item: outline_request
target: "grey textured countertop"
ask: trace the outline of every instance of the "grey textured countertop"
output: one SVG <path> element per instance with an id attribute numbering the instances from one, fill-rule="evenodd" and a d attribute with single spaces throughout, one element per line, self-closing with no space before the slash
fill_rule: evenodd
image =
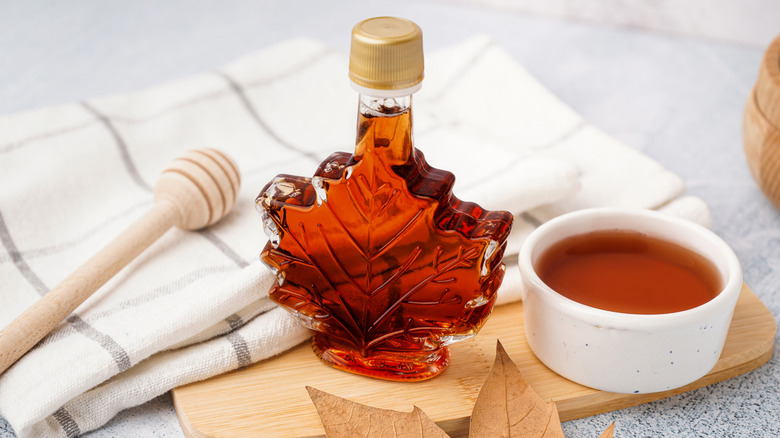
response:
<path id="1" fill-rule="evenodd" d="M 217 68 L 235 58 L 284 39 L 301 36 L 318 39 L 346 54 L 350 28 L 360 19 L 377 15 L 398 15 L 413 19 L 424 29 L 426 50 L 430 51 L 479 33 L 491 36 L 539 80 L 591 123 L 653 158 L 688 181 L 688 192 L 704 199 L 712 209 L 713 229 L 735 249 L 743 265 L 745 280 L 778 319 L 780 305 L 780 214 L 764 197 L 749 174 L 742 150 L 741 125 L 744 103 L 755 81 L 763 50 L 770 41 L 754 46 L 700 38 L 549 18 L 495 7 L 429 1 L 359 2 L 186 1 L 117 3 L 93 0 L 77 2 L 0 2 L 0 115 L 60 103 L 145 88 L 166 81 Z M 612 420 L 617 422 L 617 436 L 661 436 L 780 437 L 780 364 L 776 356 L 760 369 L 718 384 L 637 407 L 563 423 L 567 436 L 596 437 Z M 164 396 L 120 414 L 111 423 L 87 436 L 182 436 L 169 396 Z M 0 418 L 0 437 L 14 436 L 8 425 Z"/>

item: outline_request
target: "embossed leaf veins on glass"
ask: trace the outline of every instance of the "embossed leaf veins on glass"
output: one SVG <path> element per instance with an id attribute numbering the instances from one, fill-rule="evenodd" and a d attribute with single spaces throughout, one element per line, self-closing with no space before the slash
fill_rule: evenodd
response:
<path id="1" fill-rule="evenodd" d="M 360 115 L 356 154 L 334 153 L 321 164 L 312 178 L 280 175 L 270 182 L 256 199 L 269 240 L 261 256 L 263 261 L 277 272 L 277 282 L 270 293 L 272 299 L 298 316 L 315 333 L 313 349 L 322 360 L 338 368 L 375 377 L 397 380 L 419 380 L 435 376 L 447 366 L 450 357 L 446 345 L 475 335 L 491 312 L 505 268 L 501 260 L 512 221 L 510 212 L 484 210 L 477 205 L 457 199 L 452 193 L 453 174 L 432 168 L 412 145 L 410 109 L 385 108 L 387 114 L 364 108 Z"/>

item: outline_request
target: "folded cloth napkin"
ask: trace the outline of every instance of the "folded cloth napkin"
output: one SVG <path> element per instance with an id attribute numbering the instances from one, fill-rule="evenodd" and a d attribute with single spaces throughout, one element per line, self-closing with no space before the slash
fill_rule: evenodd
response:
<path id="1" fill-rule="evenodd" d="M 65 322 L 0 377 L 0 413 L 20 436 L 74 436 L 101 426 L 120 410 L 145 402 L 177 386 L 241 367 L 281 352 L 311 336 L 287 313 L 270 302 L 266 296 L 273 277 L 257 258 L 266 240 L 253 201 L 260 190 L 276 173 L 311 175 L 321 160 L 336 150 L 350 151 L 354 143 L 356 96 L 347 83 L 345 56 L 311 40 L 290 40 L 239 60 L 218 71 L 185 79 L 142 92 L 87 101 L 0 118 L 0 327 L 6 325 L 151 206 L 155 177 L 175 157 L 190 148 L 217 147 L 235 159 L 244 179 L 234 210 L 217 225 L 200 232 L 170 231 L 76 310 Z M 590 206 L 614 206 L 661 209 L 709 225 L 708 207 L 698 198 L 683 197 L 684 181 L 649 158 L 607 136 L 581 118 L 538 83 L 489 38 L 477 37 L 427 56 L 425 86 L 414 98 L 416 144 L 433 166 L 453 171 L 458 177 L 454 190 L 461 199 L 477 201 L 486 208 L 511 210 L 517 219 L 506 252 L 508 272 L 500 293 L 500 304 L 519 299 L 519 275 L 514 263 L 521 242 L 535 226 L 561 213 Z"/>

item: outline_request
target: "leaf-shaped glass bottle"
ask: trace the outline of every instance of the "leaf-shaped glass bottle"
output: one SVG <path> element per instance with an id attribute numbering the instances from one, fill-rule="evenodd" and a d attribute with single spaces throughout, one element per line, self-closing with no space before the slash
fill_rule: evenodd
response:
<path id="1" fill-rule="evenodd" d="M 353 30 L 349 77 L 360 94 L 357 139 L 354 154 L 336 152 L 323 162 L 312 178 L 280 175 L 267 184 L 256 200 L 270 239 L 261 256 L 264 262 L 277 272 L 278 281 L 269 293 L 272 299 L 298 316 L 307 326 L 316 331 L 313 341 L 314 353 L 332 366 L 356 373 L 393 380 L 420 380 L 435 376 L 445 369 L 450 358 L 446 345 L 475 335 L 490 314 L 505 270 L 502 258 L 513 215 L 504 211 L 486 211 L 475 204 L 457 199 L 452 193 L 453 174 L 430 167 L 412 142 L 411 96 L 421 85 L 423 67 L 421 31 L 417 25 L 404 19 L 384 17 L 362 21 Z"/>

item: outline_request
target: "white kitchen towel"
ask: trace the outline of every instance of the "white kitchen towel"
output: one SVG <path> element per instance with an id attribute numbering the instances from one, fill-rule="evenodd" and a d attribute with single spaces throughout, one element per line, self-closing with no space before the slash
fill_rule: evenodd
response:
<path id="1" fill-rule="evenodd" d="M 93 100 L 0 118 L 0 328 L 8 323 L 150 207 L 155 178 L 172 159 L 189 148 L 216 147 L 235 159 L 242 174 L 242 186 L 234 210 L 218 224 L 201 232 L 170 231 L 80 307 L 69 319 L 0 377 L 0 413 L 20 436 L 74 436 L 102 425 L 118 411 L 160 395 L 173 387 L 244 366 L 288 349 L 308 336 L 286 312 L 270 303 L 266 293 L 273 278 L 257 259 L 266 240 L 253 200 L 265 183 L 278 173 L 310 175 L 331 151 L 350 151 L 354 143 L 357 97 L 348 85 L 346 56 L 311 40 L 295 40 L 273 46 L 216 71 L 135 93 Z M 486 208 L 511 210 L 516 219 L 506 254 L 509 269 L 500 293 L 500 303 L 519 299 L 519 278 L 513 261 L 524 238 L 535 226 L 561 213 L 590 206 L 617 206 L 662 209 L 709 225 L 707 205 L 695 198 L 682 197 L 685 182 L 652 160 L 594 128 L 555 97 L 488 38 L 477 37 L 427 56 L 424 87 L 414 98 L 415 143 L 433 166 L 453 171 L 458 176 L 454 190 L 460 198 L 479 202 Z"/>

